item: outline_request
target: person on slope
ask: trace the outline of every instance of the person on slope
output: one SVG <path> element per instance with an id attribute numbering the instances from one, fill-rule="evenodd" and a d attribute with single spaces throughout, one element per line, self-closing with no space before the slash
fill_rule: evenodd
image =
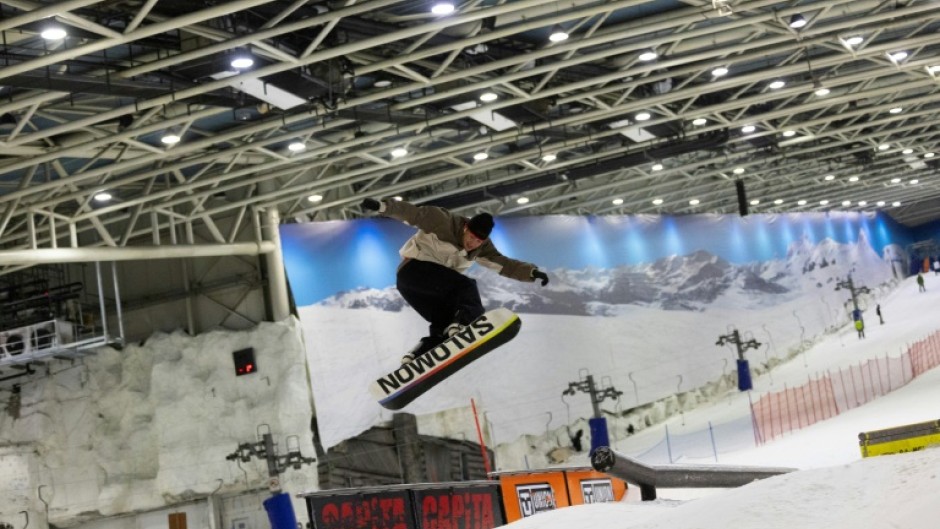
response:
<path id="1" fill-rule="evenodd" d="M 407 303 L 430 324 L 428 333 L 402 359 L 403 364 L 432 349 L 486 312 L 475 281 L 463 274 L 476 262 L 508 278 L 526 282 L 541 281 L 542 287 L 549 283 L 548 275 L 533 264 L 506 257 L 498 251 L 489 238 L 495 222 L 491 214 L 481 213 L 469 218 L 454 214 L 444 208 L 432 206 L 417 206 L 404 201 L 390 201 L 367 198 L 362 201 L 361 208 L 398 220 L 419 229 L 399 250 L 402 260 L 397 271 L 397 288 Z"/>

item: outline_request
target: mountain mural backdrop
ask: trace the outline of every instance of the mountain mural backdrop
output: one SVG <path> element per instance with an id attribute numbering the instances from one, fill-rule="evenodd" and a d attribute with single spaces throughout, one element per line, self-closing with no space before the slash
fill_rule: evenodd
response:
<path id="1" fill-rule="evenodd" d="M 814 288 L 832 288 L 833 278 L 824 273 L 828 267 L 836 267 L 848 274 L 869 276 L 880 284 L 892 277 L 891 263 L 873 251 L 863 231 L 855 244 L 840 244 L 828 239 L 814 245 L 807 237 L 790 245 L 785 259 L 736 265 L 705 250 L 700 250 L 688 255 L 661 258 L 651 263 L 606 269 L 593 267 L 578 270 L 558 269 L 549 271 L 552 279 L 547 289 L 507 279 L 481 267 L 473 267 L 468 275 L 477 279 L 484 305 L 488 307 L 502 306 L 519 313 L 595 316 L 616 316 L 621 306 L 632 305 L 665 310 L 702 311 L 722 299 L 751 299 L 763 306 L 772 305 L 807 293 Z M 407 306 L 393 285 L 384 289 L 360 288 L 338 293 L 318 303 L 324 306 L 352 309 L 367 308 L 398 312 Z M 877 265 L 874 269 L 861 272 L 858 260 Z M 880 261 L 883 266 L 880 273 L 873 273 Z"/>

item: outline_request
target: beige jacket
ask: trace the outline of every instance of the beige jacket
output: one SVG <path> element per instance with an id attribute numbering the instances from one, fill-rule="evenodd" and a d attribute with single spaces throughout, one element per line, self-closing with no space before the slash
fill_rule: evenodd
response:
<path id="1" fill-rule="evenodd" d="M 382 201 L 381 214 L 402 221 L 411 226 L 418 228 L 418 232 L 403 245 L 399 252 L 403 259 L 403 263 L 410 259 L 434 262 L 463 273 L 476 262 L 506 277 L 521 281 L 534 282 L 531 274 L 537 267 L 532 264 L 509 258 L 501 254 L 489 239 L 473 251 L 467 252 L 462 246 L 463 227 L 469 219 L 451 213 L 442 208 L 433 206 L 416 206 L 404 201 Z"/>

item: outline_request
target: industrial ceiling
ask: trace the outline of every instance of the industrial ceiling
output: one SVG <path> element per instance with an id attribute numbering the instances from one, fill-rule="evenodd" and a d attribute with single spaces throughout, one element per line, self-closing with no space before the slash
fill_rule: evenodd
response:
<path id="1" fill-rule="evenodd" d="M 4 1 L 0 8 L 0 244 L 3 249 L 171 244 L 163 229 L 183 225 L 218 243 L 231 242 L 244 219 L 275 208 L 283 222 L 360 217 L 362 197 L 401 197 L 414 203 L 443 205 L 468 214 L 482 210 L 504 215 L 740 213 L 739 187 L 751 213 L 881 209 L 911 227 L 940 218 L 940 128 L 940 2 L 860 0 L 801 1 L 743 0 L 477 0 L 454 2 L 452 11 L 425 1 L 108 0 Z M 233 67 L 235 57 L 251 60 Z"/>

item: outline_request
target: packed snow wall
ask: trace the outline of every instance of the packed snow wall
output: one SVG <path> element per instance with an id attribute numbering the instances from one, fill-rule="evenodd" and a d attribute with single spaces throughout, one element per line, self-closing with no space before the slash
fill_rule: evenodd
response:
<path id="1" fill-rule="evenodd" d="M 783 357 L 827 331 L 846 323 L 851 302 L 848 290 L 835 288 L 850 276 L 855 284 L 875 291 L 903 276 L 908 267 L 903 249 L 909 242 L 908 232 L 883 214 L 829 212 L 824 214 L 645 216 L 580 217 L 566 216 L 498 218 L 491 240 L 504 255 L 539 265 L 552 279 L 547 287 L 509 280 L 481 267 L 471 267 L 470 275 L 477 279 L 486 307 L 505 306 L 521 314 L 522 330 L 512 342 L 462 370 L 405 409 L 419 415 L 466 407 L 472 397 L 485 413 L 485 424 L 496 443 L 511 441 L 524 434 L 539 434 L 592 414 L 588 396 L 562 398 L 560 393 L 586 373 L 624 393 L 607 407 L 626 409 L 703 385 L 735 370 L 735 350 L 714 345 L 718 337 L 734 328 L 764 345 L 748 355 L 754 363 Z M 280 229 L 287 271 L 304 330 L 321 440 L 327 448 L 391 417 L 368 395 L 367 384 L 395 367 L 403 353 L 425 334 L 427 324 L 405 304 L 394 286 L 399 248 L 415 229 L 392 219 L 374 219 L 285 225 Z M 859 301 L 864 312 L 870 299 L 862 295 Z"/>
<path id="2" fill-rule="evenodd" d="M 226 460 L 243 443 L 259 443 L 262 432 L 271 431 L 281 455 L 287 450 L 287 436 L 296 436 L 291 443 L 306 457 L 315 456 L 310 429 L 312 410 L 300 332 L 295 319 L 277 323 L 263 323 L 248 332 L 215 331 L 193 337 L 181 332 L 154 335 L 144 343 L 128 345 L 121 350 L 102 348 L 79 361 L 58 361 L 47 364 L 48 374 L 32 377 L 12 390 L 0 390 L 0 402 L 7 403 L 0 414 L 0 521 L 24 520 L 22 512 L 30 513 L 30 525 L 66 527 L 104 516 L 149 510 L 215 494 L 222 495 L 268 487 L 267 462 L 254 457 L 248 462 Z M 316 488 L 316 465 L 281 475 L 283 488 L 293 492 Z M 236 377 L 232 352 L 253 347 L 257 372 Z"/>

